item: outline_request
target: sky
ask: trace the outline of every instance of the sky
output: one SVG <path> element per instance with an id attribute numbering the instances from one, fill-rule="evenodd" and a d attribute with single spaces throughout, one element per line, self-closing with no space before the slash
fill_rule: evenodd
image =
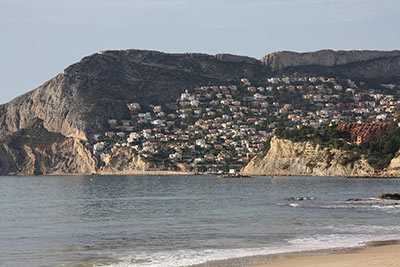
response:
<path id="1" fill-rule="evenodd" d="M 400 0 L 196 0 L 0 0 L 0 103 L 4 103 L 35 88 L 64 70 L 68 66 L 86 56 L 104 50 L 137 49 L 146 49 L 167 52 L 199 52 L 211 54 L 222 53 L 229 53 L 260 58 L 268 53 L 285 50 L 303 52 L 323 49 L 346 50 L 391 50 L 400 49 Z"/>

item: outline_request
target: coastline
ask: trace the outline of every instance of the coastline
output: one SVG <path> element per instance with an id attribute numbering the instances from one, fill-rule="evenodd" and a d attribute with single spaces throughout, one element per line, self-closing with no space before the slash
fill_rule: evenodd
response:
<path id="1" fill-rule="evenodd" d="M 48 177 L 55 176 L 114 176 L 123 175 L 130 176 L 128 175 L 137 176 L 143 175 L 156 176 L 173 176 L 171 175 L 184 176 L 204 175 L 206 174 L 197 174 L 193 172 L 187 172 L 167 171 L 129 171 L 125 172 L 118 172 L 110 173 L 106 172 L 88 173 L 53 173 L 36 175 L 24 174 L 17 174 L 3 175 L 6 176 L 50 176 Z"/>
<path id="2" fill-rule="evenodd" d="M 278 177 L 333 177 L 331 178 L 340 177 L 352 179 L 400 179 L 400 175 L 388 174 L 367 175 L 363 176 L 355 175 L 341 176 L 343 175 L 323 175 L 325 176 L 318 175 L 298 174 L 271 174 L 267 174 L 249 173 L 245 172 L 240 174 L 255 176 L 266 177 L 280 178 Z"/>
<path id="3" fill-rule="evenodd" d="M 102 172 L 91 174 L 94 175 L 134 175 L 132 176 L 139 175 L 147 175 L 158 176 L 156 175 L 165 176 L 171 175 L 186 176 L 190 176 L 195 175 L 197 174 L 193 172 L 189 172 L 169 171 L 125 171 L 127 172 L 121 171 L 123 172 L 112 173 Z"/>
<path id="4" fill-rule="evenodd" d="M 108 172 L 86 173 L 52 173 L 36 175 L 26 174 L 9 174 L 3 176 L 90 176 L 123 175 L 128 175 L 137 176 L 141 175 L 160 176 L 170 176 L 174 175 L 179 176 L 192 176 L 199 175 L 203 176 L 212 175 L 218 175 L 216 174 L 210 174 L 190 172 L 168 171 L 123 171 L 119 172 Z M 340 177 L 352 179 L 400 179 L 400 175 L 381 175 L 359 176 L 312 176 L 303 174 L 293 175 L 288 174 L 284 175 L 280 174 L 258 174 L 240 173 L 240 174 L 262 177 L 276 178 L 283 177 L 333 177 L 331 178 Z"/>
<path id="5" fill-rule="evenodd" d="M 376 241 L 366 242 L 363 246 L 344 248 L 338 248 L 314 250 L 297 251 L 293 252 L 271 254 L 267 255 L 259 255 L 221 260 L 211 261 L 200 264 L 192 265 L 189 267 L 290 267 L 294 266 L 311 267 L 370 267 L 380 266 L 398 267 L 400 262 L 400 240 L 386 240 L 384 241 Z"/>

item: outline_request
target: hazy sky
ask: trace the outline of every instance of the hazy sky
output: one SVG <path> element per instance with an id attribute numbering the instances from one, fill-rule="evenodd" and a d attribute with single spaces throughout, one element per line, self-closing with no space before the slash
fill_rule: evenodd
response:
<path id="1" fill-rule="evenodd" d="M 101 50 L 135 48 L 157 50 L 168 52 L 203 52 L 211 54 L 222 52 L 251 56 L 259 58 L 268 53 L 283 50 L 310 51 L 328 48 L 337 50 L 366 49 L 389 50 L 400 49 L 400 0 L 394 0 L 196 0 L 0 0 L 0 103 L 4 103 L 21 94 L 33 89 L 54 76 L 68 66 L 83 57 Z"/>

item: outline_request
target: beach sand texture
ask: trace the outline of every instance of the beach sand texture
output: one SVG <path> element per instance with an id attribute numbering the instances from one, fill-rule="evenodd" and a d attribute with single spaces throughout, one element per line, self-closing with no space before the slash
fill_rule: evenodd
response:
<path id="1" fill-rule="evenodd" d="M 392 245 L 373 247 L 369 247 L 357 253 L 327 255 L 309 256 L 299 257 L 291 259 L 279 261 L 261 265 L 253 266 L 254 267 L 400 267 L 400 244 Z"/>

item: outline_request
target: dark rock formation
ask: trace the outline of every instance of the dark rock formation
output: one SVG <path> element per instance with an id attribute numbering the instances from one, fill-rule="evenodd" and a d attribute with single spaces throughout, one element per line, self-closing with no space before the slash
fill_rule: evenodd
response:
<path id="1" fill-rule="evenodd" d="M 387 193 L 386 194 L 382 194 L 376 197 L 379 199 L 397 200 L 400 200 L 400 194 L 396 193 L 395 194 Z"/>

